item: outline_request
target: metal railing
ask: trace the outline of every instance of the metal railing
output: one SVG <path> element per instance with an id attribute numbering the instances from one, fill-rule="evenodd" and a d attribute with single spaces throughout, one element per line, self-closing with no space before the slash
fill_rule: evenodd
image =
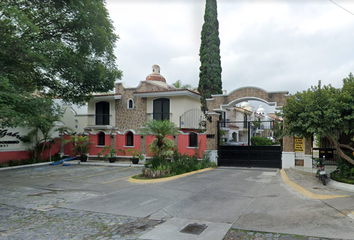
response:
<path id="1" fill-rule="evenodd" d="M 105 114 L 91 114 L 93 115 L 88 115 L 88 124 L 89 126 L 106 125 L 113 125 L 114 121 L 114 117 L 113 115 Z"/>
<path id="2" fill-rule="evenodd" d="M 157 120 L 167 120 L 172 121 L 172 113 L 147 113 L 147 121 L 154 119 Z"/>

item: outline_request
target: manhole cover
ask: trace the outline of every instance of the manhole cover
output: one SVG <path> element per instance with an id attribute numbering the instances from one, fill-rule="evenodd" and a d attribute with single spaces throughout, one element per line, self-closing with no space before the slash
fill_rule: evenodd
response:
<path id="1" fill-rule="evenodd" d="M 187 233 L 190 234 L 199 235 L 208 227 L 204 224 L 200 225 L 202 224 L 193 223 L 188 225 L 179 232 L 183 233 Z"/>

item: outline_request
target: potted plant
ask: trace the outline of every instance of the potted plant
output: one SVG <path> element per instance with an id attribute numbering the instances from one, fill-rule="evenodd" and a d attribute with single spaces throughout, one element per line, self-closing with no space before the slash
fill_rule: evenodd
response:
<path id="1" fill-rule="evenodd" d="M 139 160 L 143 160 L 144 159 L 144 155 L 139 152 L 138 150 L 132 149 L 128 149 L 127 151 L 131 153 L 132 157 L 132 159 L 131 159 L 133 164 L 138 164 L 139 162 Z"/>
<path id="2" fill-rule="evenodd" d="M 105 146 L 98 154 L 99 160 L 102 155 L 104 156 L 104 160 L 107 161 L 107 159 L 110 163 L 114 163 L 116 160 L 116 155 L 117 151 L 113 148 L 110 146 Z M 107 152 L 108 148 L 109 150 L 107 154 Z"/>
<path id="3" fill-rule="evenodd" d="M 108 159 L 110 163 L 114 163 L 116 160 L 116 153 L 117 153 L 115 149 L 114 148 L 110 148 L 109 152 L 109 156 L 110 156 Z"/>
<path id="4" fill-rule="evenodd" d="M 77 135 L 73 136 L 72 135 L 71 142 L 73 142 L 73 146 L 72 150 L 78 155 L 80 155 L 79 159 L 83 162 L 86 162 L 88 158 L 88 154 L 89 150 L 91 144 L 90 139 L 88 136 L 75 136 Z"/>

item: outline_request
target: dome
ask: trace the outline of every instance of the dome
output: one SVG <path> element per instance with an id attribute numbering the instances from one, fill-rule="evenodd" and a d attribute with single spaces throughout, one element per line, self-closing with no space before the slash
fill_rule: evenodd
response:
<path id="1" fill-rule="evenodd" d="M 166 79 L 161 75 L 160 74 L 160 67 L 157 65 L 153 65 L 152 68 L 152 73 L 150 74 L 146 77 L 146 81 L 156 81 L 165 82 L 166 84 Z"/>
<path id="2" fill-rule="evenodd" d="M 242 108 L 246 108 L 251 107 L 251 104 L 248 102 L 242 102 L 240 106 Z"/>
<path id="3" fill-rule="evenodd" d="M 257 113 L 264 116 L 264 115 L 268 115 L 266 113 L 266 111 L 262 106 L 261 104 L 257 110 L 256 109 L 256 113 Z"/>

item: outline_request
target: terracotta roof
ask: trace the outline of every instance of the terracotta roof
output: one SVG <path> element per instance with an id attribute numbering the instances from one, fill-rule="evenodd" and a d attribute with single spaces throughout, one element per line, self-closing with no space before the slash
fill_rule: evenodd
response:
<path id="1" fill-rule="evenodd" d="M 187 91 L 195 94 L 200 95 L 200 93 L 187 89 L 170 89 L 172 90 L 168 90 L 152 91 L 146 91 L 138 92 L 134 92 L 134 94 L 139 93 L 155 93 L 168 92 L 172 92 L 183 91 Z"/>
<path id="2" fill-rule="evenodd" d="M 107 94 L 96 94 L 92 96 L 94 97 L 108 96 L 122 95 L 120 94 L 114 93 L 111 93 Z"/>
<path id="3" fill-rule="evenodd" d="M 244 110 L 242 111 L 248 112 L 252 114 L 253 112 L 244 108 L 234 106 L 236 107 L 234 107 L 235 109 Z"/>

